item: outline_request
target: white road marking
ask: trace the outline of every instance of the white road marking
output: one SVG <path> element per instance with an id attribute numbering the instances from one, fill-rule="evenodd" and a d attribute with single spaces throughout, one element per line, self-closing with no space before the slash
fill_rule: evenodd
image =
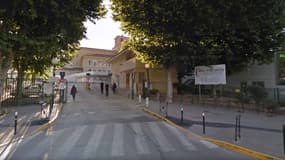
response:
<path id="1" fill-rule="evenodd" d="M 66 139 L 64 145 L 59 148 L 58 148 L 57 152 L 58 151 L 55 156 L 57 157 L 54 159 L 59 159 L 63 157 L 67 154 L 68 154 L 69 151 L 73 149 L 72 148 L 76 145 L 76 143 L 79 139 L 82 134 L 87 127 L 88 126 L 83 126 L 81 127 L 77 127 L 75 131 L 73 131 L 71 135 Z"/>
<path id="2" fill-rule="evenodd" d="M 136 148 L 139 154 L 149 154 L 150 152 L 147 145 L 146 140 L 144 137 L 144 135 L 142 131 L 140 123 L 131 123 L 131 125 L 130 123 L 131 127 L 135 132 L 136 133 L 135 138 L 135 142 Z"/>
<path id="3" fill-rule="evenodd" d="M 123 156 L 124 154 L 124 141 L 123 134 L 124 136 L 123 131 L 124 131 L 123 128 L 124 127 L 123 124 L 115 124 L 114 130 L 114 134 L 113 139 L 111 151 L 111 156 Z"/>
<path id="4" fill-rule="evenodd" d="M 164 123 L 164 124 L 172 133 L 176 135 L 176 136 L 179 140 L 187 149 L 188 150 L 194 151 L 197 150 L 195 146 L 191 143 L 190 143 L 188 138 L 184 137 L 186 136 L 184 135 L 180 132 L 179 133 L 178 129 L 168 124 Z"/>
<path id="5" fill-rule="evenodd" d="M 150 127 L 151 131 L 152 131 L 154 136 L 153 136 L 156 140 L 156 141 L 161 149 L 162 151 L 166 152 L 175 151 L 175 148 L 170 144 L 168 140 L 163 133 L 159 127 L 156 121 L 155 123 L 153 122 L 149 122 L 148 124 Z"/>
<path id="6" fill-rule="evenodd" d="M 208 148 L 212 149 L 219 148 L 218 146 L 214 144 L 204 140 L 201 140 L 199 141 L 203 144 Z"/>
<path id="7" fill-rule="evenodd" d="M 45 153 L 43 159 L 44 160 L 48 160 L 48 153 Z"/>
<path id="8" fill-rule="evenodd" d="M 81 113 L 75 113 L 72 115 L 77 116 L 81 115 L 79 114 Z"/>
<path id="9" fill-rule="evenodd" d="M 99 125 L 101 124 L 97 125 L 93 133 L 86 146 L 86 148 L 83 155 L 84 155 L 84 158 L 92 158 L 95 154 L 96 156 L 96 152 L 98 148 L 104 132 L 106 127 L 106 125 Z"/>

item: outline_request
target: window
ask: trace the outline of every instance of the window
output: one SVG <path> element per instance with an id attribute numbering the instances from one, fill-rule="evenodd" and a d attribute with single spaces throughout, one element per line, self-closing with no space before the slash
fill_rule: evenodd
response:
<path id="1" fill-rule="evenodd" d="M 253 86 L 257 86 L 264 87 L 264 81 L 253 81 L 252 84 Z"/>

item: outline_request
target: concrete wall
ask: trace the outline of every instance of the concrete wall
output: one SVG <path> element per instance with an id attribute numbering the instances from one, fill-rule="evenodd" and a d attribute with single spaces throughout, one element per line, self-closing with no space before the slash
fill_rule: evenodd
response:
<path id="1" fill-rule="evenodd" d="M 235 87 L 239 88 L 242 81 L 247 82 L 247 85 L 253 85 L 251 84 L 255 81 L 263 81 L 264 83 L 264 87 L 267 88 L 275 88 L 276 86 L 276 78 L 277 74 L 276 65 L 275 63 L 270 63 L 272 64 L 254 65 L 253 65 L 249 67 L 243 71 L 238 73 L 236 73 L 230 76 L 227 76 L 227 86 L 231 87 Z"/>

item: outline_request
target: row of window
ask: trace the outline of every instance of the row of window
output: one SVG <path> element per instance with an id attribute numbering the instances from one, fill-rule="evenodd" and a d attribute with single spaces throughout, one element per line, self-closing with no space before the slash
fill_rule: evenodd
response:
<path id="1" fill-rule="evenodd" d="M 111 70 L 102 70 L 98 69 L 100 70 L 92 69 L 88 69 L 88 71 L 101 72 L 106 72 L 111 73 Z"/>
<path id="2" fill-rule="evenodd" d="M 102 67 L 111 67 L 111 64 L 100 62 L 95 61 L 97 60 L 88 60 L 88 62 L 89 66 L 93 66 Z"/>

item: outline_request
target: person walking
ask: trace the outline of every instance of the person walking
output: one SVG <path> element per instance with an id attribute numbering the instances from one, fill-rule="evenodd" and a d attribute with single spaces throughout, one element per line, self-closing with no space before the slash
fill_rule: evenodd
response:
<path id="1" fill-rule="evenodd" d="M 75 97 L 77 92 L 77 89 L 74 84 L 71 89 L 70 95 L 71 93 L 73 100 L 74 101 L 75 101 Z"/>
<path id="2" fill-rule="evenodd" d="M 116 89 L 117 87 L 115 81 L 112 86 L 112 89 L 114 95 L 116 93 Z"/>
<path id="3" fill-rule="evenodd" d="M 105 87 L 106 98 L 107 96 L 108 98 L 109 86 L 106 82 Z"/>
<path id="4" fill-rule="evenodd" d="M 104 90 L 104 84 L 101 80 L 100 86 L 101 90 L 101 94 L 103 94 Z"/>

